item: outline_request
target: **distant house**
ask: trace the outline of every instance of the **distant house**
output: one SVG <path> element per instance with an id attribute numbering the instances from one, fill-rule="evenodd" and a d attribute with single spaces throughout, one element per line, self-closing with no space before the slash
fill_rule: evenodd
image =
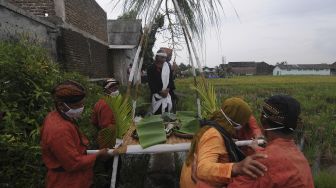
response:
<path id="1" fill-rule="evenodd" d="M 282 64 L 278 64 L 273 70 L 273 75 L 330 75 L 331 73 L 330 65 L 326 64 L 298 64 L 294 65 Z"/>
<path id="2" fill-rule="evenodd" d="M 216 72 L 216 69 L 215 68 L 205 67 L 204 66 L 203 71 L 204 73 L 207 78 L 217 78 L 218 76 Z"/>
<path id="3" fill-rule="evenodd" d="M 264 62 L 257 62 L 251 61 L 247 61 L 245 62 L 230 62 L 228 63 L 228 67 L 230 67 L 230 71 L 234 74 L 239 75 L 270 75 L 272 74 L 273 66 L 268 64 Z"/>
<path id="4" fill-rule="evenodd" d="M 273 70 L 275 66 L 267 64 L 268 63 L 262 62 L 256 62 L 256 74 L 259 75 L 272 75 L 273 71 Z"/>
<path id="5" fill-rule="evenodd" d="M 330 65 L 330 69 L 331 75 L 336 75 L 336 62 Z"/>

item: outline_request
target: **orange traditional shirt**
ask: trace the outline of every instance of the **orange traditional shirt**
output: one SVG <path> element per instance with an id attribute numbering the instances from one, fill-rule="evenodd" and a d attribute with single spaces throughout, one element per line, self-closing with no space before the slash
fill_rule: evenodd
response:
<path id="1" fill-rule="evenodd" d="M 313 188 L 314 186 L 311 170 L 307 161 L 303 154 L 299 151 L 295 144 L 293 140 L 284 139 L 278 138 L 268 143 L 267 147 L 262 151 L 258 152 L 268 154 L 268 158 L 258 160 L 262 163 L 267 166 L 268 170 L 264 176 L 258 177 L 256 180 L 246 176 L 240 176 L 233 178 L 233 182 L 229 184 L 228 188 Z"/>
<path id="2" fill-rule="evenodd" d="M 41 140 L 42 158 L 48 170 L 46 180 L 46 188 L 63 188 L 67 187 L 76 188 L 88 188 L 92 185 L 93 171 L 93 167 L 96 159 L 96 155 L 86 155 L 87 146 L 89 142 L 85 136 L 78 130 L 78 127 L 71 122 L 64 119 L 62 117 L 57 111 L 54 111 L 49 113 L 45 119 L 41 132 Z"/>
<path id="3" fill-rule="evenodd" d="M 102 99 L 100 99 L 95 105 L 93 109 L 92 118 L 91 116 L 91 121 L 94 125 L 99 127 L 100 128 L 107 128 L 108 126 L 115 125 L 115 118 L 113 112 L 106 102 Z"/>
<path id="4" fill-rule="evenodd" d="M 217 186 L 224 186 L 230 182 L 231 174 L 233 163 L 229 163 L 229 156 L 225 146 L 224 140 L 221 134 L 214 128 L 209 128 L 201 137 L 196 150 L 196 158 L 195 156 L 196 164 L 196 175 L 198 179 L 209 184 Z M 188 166 L 184 165 L 181 172 L 180 185 L 181 188 L 194 188 L 198 185 L 192 179 L 192 165 Z"/>

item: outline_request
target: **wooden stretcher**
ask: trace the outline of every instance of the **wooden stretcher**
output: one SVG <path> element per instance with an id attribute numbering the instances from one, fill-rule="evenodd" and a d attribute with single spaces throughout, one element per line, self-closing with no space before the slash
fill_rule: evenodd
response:
<path id="1" fill-rule="evenodd" d="M 143 149 L 139 143 L 139 140 L 132 137 L 132 134 L 135 129 L 135 127 L 133 124 L 128 130 L 124 136 L 122 140 L 121 144 L 114 149 L 109 149 L 108 153 L 114 156 L 113 167 L 111 182 L 110 188 L 114 188 L 116 184 L 117 170 L 118 163 L 119 159 L 119 154 L 145 154 L 158 153 L 175 152 L 188 151 L 190 147 L 192 139 L 182 138 L 172 134 L 167 139 L 165 143 L 159 144 Z M 237 141 L 235 142 L 237 146 L 243 146 L 251 144 L 253 140 L 245 140 L 243 141 Z M 94 154 L 98 152 L 98 150 L 87 150 L 87 154 Z M 266 142 L 263 140 L 258 140 L 258 144 L 262 144 Z"/>

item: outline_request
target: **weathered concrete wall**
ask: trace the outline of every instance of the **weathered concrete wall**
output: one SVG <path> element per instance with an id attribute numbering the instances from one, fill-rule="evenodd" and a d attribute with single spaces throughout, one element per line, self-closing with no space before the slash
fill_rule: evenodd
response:
<path id="1" fill-rule="evenodd" d="M 120 19 L 122 20 L 108 20 L 107 24 L 108 40 L 109 48 L 110 46 L 108 63 L 113 66 L 114 73 L 114 77 L 118 80 L 123 84 L 127 84 L 128 79 L 127 70 L 129 66 L 133 61 L 142 32 L 141 20 L 126 20 Z"/>
<path id="2" fill-rule="evenodd" d="M 106 25 L 107 17 L 106 12 L 97 4 L 95 0 L 64 0 L 65 14 L 65 22 L 74 26 L 95 36 L 105 42 L 108 42 L 107 35 L 107 23 Z"/>
<path id="3" fill-rule="evenodd" d="M 56 40 L 58 33 L 58 31 L 55 25 L 34 15 L 19 8 L 3 0 L 0 0 L 0 40 L 18 40 L 22 37 L 28 37 L 30 40 L 38 42 L 48 50 L 52 56 L 56 59 Z"/>
<path id="4" fill-rule="evenodd" d="M 122 19 L 118 20 L 108 20 L 107 25 L 108 37 L 108 41 L 110 45 L 137 45 L 139 42 L 142 31 L 142 29 L 141 20 L 125 20 Z"/>
<path id="5" fill-rule="evenodd" d="M 108 66 L 107 61 L 108 47 L 77 32 L 67 29 L 62 28 L 61 31 L 61 36 L 58 41 L 58 51 L 62 61 L 65 69 L 71 71 L 75 71 L 81 73 L 90 77 L 91 78 L 95 78 L 110 77 L 112 74 L 111 67 Z"/>
<path id="6" fill-rule="evenodd" d="M 129 65 L 129 64 L 133 63 L 133 60 L 137 49 L 135 48 L 136 49 L 132 49 L 116 50 L 117 49 L 111 50 L 110 48 L 109 52 L 109 56 L 108 63 L 112 66 L 113 74 L 114 72 L 113 77 L 119 81 L 122 85 L 126 85 L 128 80 L 127 70 Z"/>

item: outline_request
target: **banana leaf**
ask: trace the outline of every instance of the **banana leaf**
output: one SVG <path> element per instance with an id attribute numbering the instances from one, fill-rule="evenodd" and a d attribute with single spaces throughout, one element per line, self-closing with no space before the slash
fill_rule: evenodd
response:
<path id="1" fill-rule="evenodd" d="M 180 123 L 181 121 L 181 126 L 179 130 L 174 130 L 180 133 L 189 134 L 194 134 L 198 131 L 200 127 L 199 120 L 196 118 L 184 116 L 185 117 L 179 117 Z"/>
<path id="2" fill-rule="evenodd" d="M 197 117 L 197 113 L 196 113 L 193 111 L 177 111 L 176 114 L 178 118 L 181 117 L 195 117 L 193 118 Z"/>
<path id="3" fill-rule="evenodd" d="M 177 118 L 176 114 L 165 112 L 162 114 L 162 118 L 164 122 L 173 122 L 177 120 Z"/>
<path id="4" fill-rule="evenodd" d="M 197 114 L 193 111 L 177 111 L 177 117 L 179 120 L 181 124 L 180 129 L 178 130 L 174 130 L 177 132 L 187 134 L 195 134 L 199 129 L 200 125 L 199 124 L 199 120 L 195 117 L 197 117 Z"/>
<path id="5" fill-rule="evenodd" d="M 139 139 L 140 145 L 144 148 L 150 147 L 150 146 L 158 144 L 163 143 L 166 141 L 166 134 L 164 130 L 163 119 L 162 121 L 161 115 L 153 115 L 155 116 L 150 116 L 145 118 L 138 124 L 136 128 Z"/>

